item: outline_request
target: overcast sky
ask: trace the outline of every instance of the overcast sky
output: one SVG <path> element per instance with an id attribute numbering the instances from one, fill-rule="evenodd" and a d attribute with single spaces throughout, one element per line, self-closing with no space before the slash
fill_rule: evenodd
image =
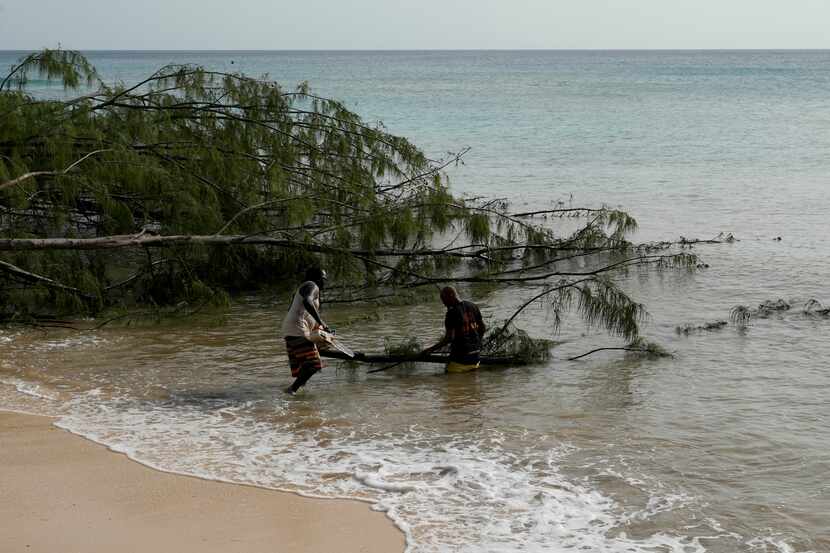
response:
<path id="1" fill-rule="evenodd" d="M 830 0 L 351 0 L 7 0 L 0 0 L 0 49 L 35 49 L 60 45 L 74 49 L 492 49 L 535 48 L 565 49 L 760 48 L 830 48 Z"/>

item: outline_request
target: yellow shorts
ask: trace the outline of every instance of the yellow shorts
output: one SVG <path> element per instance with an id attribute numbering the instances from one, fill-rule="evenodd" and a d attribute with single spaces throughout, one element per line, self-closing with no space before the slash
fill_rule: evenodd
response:
<path id="1" fill-rule="evenodd" d="M 445 370 L 449 373 L 460 373 L 469 372 L 475 370 L 479 368 L 480 363 L 472 364 L 464 364 L 450 361 L 447 365 Z"/>

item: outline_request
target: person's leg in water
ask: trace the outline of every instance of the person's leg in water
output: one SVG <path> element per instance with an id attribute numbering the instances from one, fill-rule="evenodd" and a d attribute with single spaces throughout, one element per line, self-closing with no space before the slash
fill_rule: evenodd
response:
<path id="1" fill-rule="evenodd" d="M 293 394 L 298 390 L 317 372 L 322 368 L 322 363 L 317 349 L 315 345 L 304 337 L 286 337 L 286 346 L 288 354 L 291 373 L 295 380 L 293 384 L 284 390 L 287 393 Z"/>
<path id="2" fill-rule="evenodd" d="M 285 389 L 285 393 L 293 394 L 303 387 L 312 376 L 321 370 L 316 367 L 314 362 L 307 362 L 301 367 L 298 375 L 294 382 L 290 386 Z"/>

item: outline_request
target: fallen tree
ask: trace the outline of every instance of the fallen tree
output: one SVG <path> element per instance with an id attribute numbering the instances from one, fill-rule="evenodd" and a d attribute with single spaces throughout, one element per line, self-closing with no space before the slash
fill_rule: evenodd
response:
<path id="1" fill-rule="evenodd" d="M 637 222 L 622 210 L 603 208 L 554 208 L 513 214 L 507 200 L 457 197 L 451 193 L 445 169 L 461 161 L 465 150 L 432 160 L 406 139 L 388 133 L 381 124 L 369 125 L 339 102 L 313 94 L 305 82 L 290 90 L 268 80 L 187 65 L 168 65 L 138 83 L 107 85 L 79 52 L 46 49 L 21 59 L 0 83 L 0 320 L 51 319 L 64 315 L 98 316 L 107 309 L 224 302 L 238 290 L 265 290 L 294 282 L 305 266 L 322 262 L 340 284 L 332 301 L 353 301 L 441 283 L 535 286 L 527 302 L 488 339 L 492 351 L 502 351 L 517 335 L 510 325 L 529 304 L 544 302 L 554 312 L 554 330 L 565 312 L 577 310 L 586 321 L 634 342 L 647 311 L 615 285 L 612 275 L 635 268 L 696 268 L 697 257 L 668 243 L 638 246 L 627 241 Z M 31 73 L 62 81 L 67 88 L 87 87 L 74 99 L 33 98 L 24 88 Z M 551 221 L 561 216 L 580 221 L 576 229 L 562 234 Z"/>

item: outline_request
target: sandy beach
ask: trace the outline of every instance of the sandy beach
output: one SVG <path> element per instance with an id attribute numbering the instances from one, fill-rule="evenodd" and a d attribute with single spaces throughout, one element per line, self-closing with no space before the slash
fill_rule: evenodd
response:
<path id="1" fill-rule="evenodd" d="M 104 447 L 54 427 L 50 418 L 0 412 L 0 549 L 3 553 L 108 552 L 175 551 L 179 553 L 340 552 L 392 552 L 405 550 L 404 536 L 382 513 L 371 511 L 370 506 L 359 502 L 308 499 L 296 495 L 175 475 L 152 470 Z"/>

